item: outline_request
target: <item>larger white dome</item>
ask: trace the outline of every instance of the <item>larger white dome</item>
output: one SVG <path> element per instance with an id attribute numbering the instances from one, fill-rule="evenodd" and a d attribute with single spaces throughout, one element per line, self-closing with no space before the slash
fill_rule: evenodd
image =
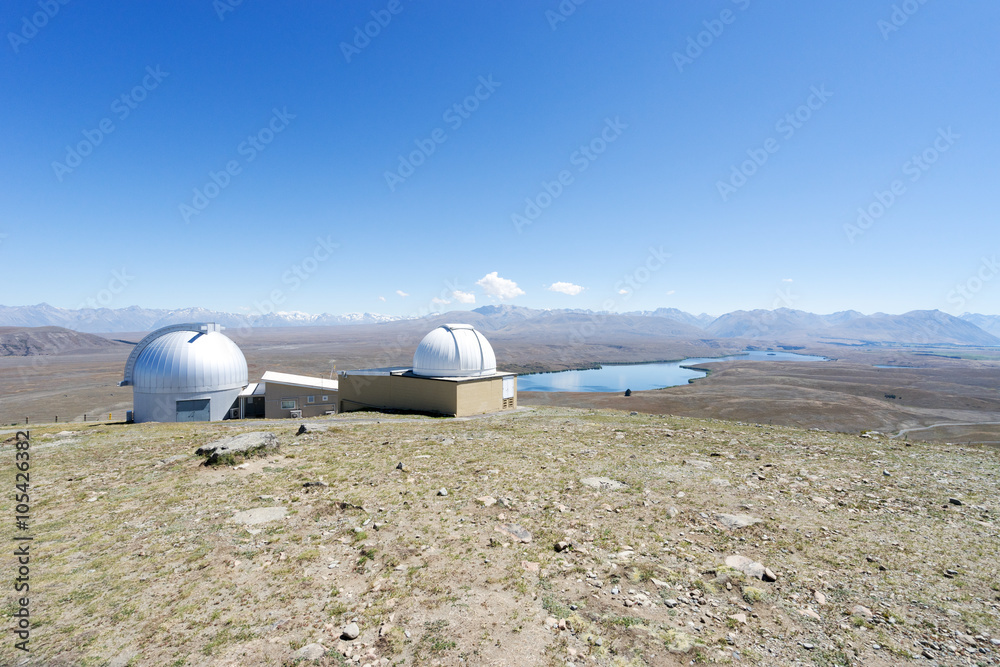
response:
<path id="1" fill-rule="evenodd" d="M 146 393 L 209 392 L 244 388 L 248 383 L 248 372 L 246 360 L 242 352 L 234 342 L 218 331 L 170 331 L 152 340 L 138 353 L 131 375 L 131 381 L 136 391 Z"/>
<path id="2" fill-rule="evenodd" d="M 494 352 L 487 339 L 469 324 L 445 324 L 433 330 L 426 335 L 416 349 L 413 360 L 413 374 L 430 377 L 477 377 L 490 376 L 496 374 L 496 361 Z"/>

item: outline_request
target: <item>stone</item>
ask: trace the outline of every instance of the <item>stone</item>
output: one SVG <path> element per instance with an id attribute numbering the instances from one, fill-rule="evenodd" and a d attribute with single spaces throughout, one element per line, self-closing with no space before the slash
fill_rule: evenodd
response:
<path id="1" fill-rule="evenodd" d="M 600 490 L 619 490 L 628 487 L 624 483 L 605 477 L 588 477 L 580 480 L 581 484 L 593 488 Z"/>
<path id="2" fill-rule="evenodd" d="M 327 426 L 321 426 L 316 424 L 304 423 L 299 426 L 299 427 L 295 434 L 297 436 L 310 433 L 319 433 L 326 432 L 328 428 Z"/>
<path id="3" fill-rule="evenodd" d="M 296 659 L 313 660 L 317 660 L 325 656 L 326 650 L 324 646 L 318 643 L 310 643 L 297 650 L 294 655 Z"/>
<path id="4" fill-rule="evenodd" d="M 732 620 L 741 625 L 747 624 L 747 616 L 743 613 L 738 613 L 730 616 L 728 618 Z"/>
<path id="5" fill-rule="evenodd" d="M 765 568 L 762 577 L 761 577 L 763 581 L 768 582 L 775 582 L 777 579 L 777 575 L 773 571 L 766 567 Z"/>
<path id="6" fill-rule="evenodd" d="M 964 504 L 960 499 L 954 498 L 949 498 L 948 501 L 951 504 L 957 506 L 961 506 Z"/>
<path id="7" fill-rule="evenodd" d="M 764 579 L 766 569 L 762 564 L 744 556 L 736 555 L 731 555 L 724 560 L 727 566 L 745 573 L 746 574 L 757 579 Z"/>
<path id="8" fill-rule="evenodd" d="M 352 641 L 357 638 L 360 634 L 360 629 L 357 623 L 353 622 L 343 628 L 341 638 L 350 641 Z"/>
<path id="9" fill-rule="evenodd" d="M 488 508 L 497 503 L 495 498 L 488 496 L 482 496 L 484 497 L 477 498 L 476 502 L 481 505 Z"/>
<path id="10" fill-rule="evenodd" d="M 558 541 L 554 546 L 555 552 L 561 552 L 569 550 L 572 548 L 572 544 L 567 541 Z"/>
<path id="11" fill-rule="evenodd" d="M 825 594 L 819 591 L 813 591 L 814 598 L 819 605 L 826 605 L 826 598 Z"/>
<path id="12" fill-rule="evenodd" d="M 287 508 L 278 506 L 280 507 L 267 507 L 257 508 L 236 512 L 232 518 L 235 523 L 246 525 L 255 525 L 281 519 L 287 515 Z"/>
<path id="13" fill-rule="evenodd" d="M 745 514 L 721 514 L 715 516 L 723 526 L 731 530 L 736 530 L 748 527 L 761 522 L 761 519 Z"/>
<path id="14" fill-rule="evenodd" d="M 207 457 L 204 465 L 208 466 L 233 463 L 236 458 L 247 458 L 259 456 L 268 456 L 279 451 L 279 441 L 273 433 L 265 432 L 250 432 L 224 438 L 199 448 L 195 451 L 196 455 Z"/>
<path id="15" fill-rule="evenodd" d="M 444 497 L 448 496 L 448 492 L 446 488 L 441 488 L 437 493 L 438 496 Z"/>
<path id="16" fill-rule="evenodd" d="M 666 511 L 667 515 L 672 519 L 677 517 L 681 513 L 675 506 L 669 506 Z"/>
<path id="17" fill-rule="evenodd" d="M 869 619 L 873 618 L 873 614 L 872 610 L 864 606 L 860 605 L 855 605 L 852 610 L 852 615 L 864 617 L 865 619 Z"/>
<path id="18" fill-rule="evenodd" d="M 801 615 L 812 618 L 816 620 L 821 620 L 820 615 L 816 612 L 810 609 L 802 609 L 798 610 Z"/>
<path id="19" fill-rule="evenodd" d="M 395 468 L 397 470 L 403 471 L 404 469 L 404 464 L 401 462 L 399 462 Z"/>
<path id="20" fill-rule="evenodd" d="M 495 526 L 495 531 L 499 532 L 523 543 L 530 543 L 532 539 L 531 533 L 520 525 L 512 523 L 507 523 Z"/>
<path id="21" fill-rule="evenodd" d="M 712 468 L 712 464 L 710 462 L 693 459 L 686 459 L 682 461 L 684 465 L 690 466 L 699 469 L 708 470 Z"/>

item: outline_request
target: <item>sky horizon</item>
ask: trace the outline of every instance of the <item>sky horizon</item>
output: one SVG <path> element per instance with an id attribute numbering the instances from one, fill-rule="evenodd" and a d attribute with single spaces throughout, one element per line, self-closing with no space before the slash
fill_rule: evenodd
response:
<path id="1" fill-rule="evenodd" d="M 0 304 L 205 309 L 232 312 L 380 313 L 407 317 L 436 306 L 441 312 L 504 303 L 528 307 L 631 311 L 673 307 L 695 314 L 785 307 L 808 311 L 1000 313 L 997 213 L 988 193 L 995 184 L 1000 141 L 994 117 L 1000 7 L 982 0 L 962 4 L 880 1 L 864 7 L 720 0 L 694 7 L 598 2 L 544 2 L 532 7 L 395 0 L 272 7 L 223 0 L 117 6 L 15 0 L 3 6 L 0 84 L 9 94 L 0 116 L 9 128 L 0 157 L 0 248 L 17 266 L 0 285 Z"/>

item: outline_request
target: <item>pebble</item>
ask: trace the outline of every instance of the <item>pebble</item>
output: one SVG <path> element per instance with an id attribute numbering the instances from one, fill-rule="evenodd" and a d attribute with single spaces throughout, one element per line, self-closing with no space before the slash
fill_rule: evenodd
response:
<path id="1" fill-rule="evenodd" d="M 357 623 L 351 623 L 343 628 L 341 638 L 348 640 L 354 640 L 360 635 L 360 631 L 359 627 Z"/>
<path id="2" fill-rule="evenodd" d="M 953 497 L 948 499 L 948 502 L 953 505 L 960 506 L 964 504 L 960 499 L 954 498 Z"/>
<path id="3" fill-rule="evenodd" d="M 304 646 L 295 652 L 295 659 L 316 660 L 321 658 L 325 655 L 326 651 L 325 647 L 318 643 L 311 643 Z"/>
<path id="4" fill-rule="evenodd" d="M 437 493 L 438 496 L 448 496 L 448 492 L 446 488 L 441 488 Z"/>

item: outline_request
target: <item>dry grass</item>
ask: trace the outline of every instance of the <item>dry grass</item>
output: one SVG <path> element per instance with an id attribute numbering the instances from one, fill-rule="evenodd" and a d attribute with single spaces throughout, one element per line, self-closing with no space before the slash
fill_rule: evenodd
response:
<path id="1" fill-rule="evenodd" d="M 1000 578 L 998 530 L 1000 455 L 990 449 L 895 442 L 759 425 L 554 407 L 471 420 L 391 419 L 363 422 L 331 417 L 329 432 L 294 437 L 297 422 L 72 426 L 73 436 L 51 437 L 33 430 L 32 665 L 292 665 L 295 649 L 316 641 L 331 650 L 318 664 L 341 665 L 341 652 L 409 664 L 550 664 L 651 665 L 730 661 L 736 648 L 743 664 L 896 664 L 929 649 L 941 664 L 998 664 Z M 281 439 L 281 454 L 233 468 L 206 469 L 192 452 L 213 439 L 245 430 L 271 430 Z M 722 561 L 734 552 L 750 556 L 778 572 L 777 583 L 728 576 Z M 287 518 L 246 528 L 231 521 L 234 512 L 268 505 L 288 508 Z M 716 512 L 753 514 L 764 522 L 733 533 L 714 520 Z M 622 491 L 596 491 L 579 484 L 586 476 L 609 476 L 629 485 Z M 532 531 L 532 542 L 520 544 L 493 529 L 511 521 Z M 337 640 L 342 625 L 356 619 L 363 635 L 350 645 Z M 0 646 L 0 664 L 18 659 L 10 636 Z M 872 609 L 872 619 L 850 615 L 855 604 Z M 484 508 L 476 499 L 488 495 L 506 503 Z M 552 546 L 564 539 L 574 548 L 557 554 Z M 4 465 L 13 468 L 13 453 L 4 447 Z M 817 589 L 827 596 L 821 607 L 812 596 Z M 746 626 L 728 619 L 746 613 Z M 2 537 L 11 544 L 10 521 Z"/>

